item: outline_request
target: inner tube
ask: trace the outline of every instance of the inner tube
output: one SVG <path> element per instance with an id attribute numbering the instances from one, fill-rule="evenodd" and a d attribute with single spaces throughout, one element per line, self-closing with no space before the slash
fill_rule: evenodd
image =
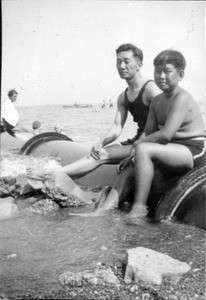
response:
<path id="1" fill-rule="evenodd" d="M 83 143 L 78 143 L 74 142 L 68 137 L 64 135 L 54 132 L 46 132 L 38 135 L 31 139 L 23 145 L 20 151 L 20 154 L 25 155 L 31 155 L 35 157 L 51 156 L 59 160 L 62 166 L 70 164 L 86 156 L 90 151 L 91 147 Z M 77 184 L 84 185 L 92 188 L 99 187 L 103 187 L 107 185 L 113 186 L 117 176 L 115 161 L 110 161 L 106 164 L 102 165 L 96 169 L 91 172 L 80 178 L 75 180 Z"/>
<path id="2" fill-rule="evenodd" d="M 201 228 L 206 228 L 205 223 L 206 184 L 206 166 L 202 165 L 193 169 L 185 175 L 175 177 L 171 172 L 163 185 L 159 185 L 159 190 L 155 187 L 151 189 L 148 204 L 152 216 L 157 220 L 166 219 L 173 220 L 177 220 L 184 222 L 192 223 Z M 84 157 L 88 154 L 91 148 L 84 143 L 78 143 L 74 142 L 67 136 L 54 132 L 47 132 L 36 136 L 29 140 L 20 150 L 20 154 L 31 155 L 35 157 L 50 156 L 60 158 L 61 165 L 64 166 Z M 102 187 L 109 186 L 113 187 L 117 178 L 116 165 L 106 162 L 110 164 L 103 164 L 96 169 L 82 177 L 75 180 L 77 184 L 84 185 L 91 188 L 96 187 Z M 132 194 L 134 191 L 134 183 L 131 187 Z M 158 180 L 158 172 L 156 177 Z M 133 193 L 131 199 L 133 199 Z"/>
<path id="3" fill-rule="evenodd" d="M 206 207 L 206 167 L 204 164 L 193 169 L 183 176 L 178 180 L 174 187 L 171 188 L 159 202 L 156 209 L 155 216 L 156 220 L 166 219 L 171 220 L 177 220 L 189 223 L 192 223 L 198 227 L 206 229 L 205 217 Z"/>
<path id="4" fill-rule="evenodd" d="M 54 132 L 45 132 L 37 135 L 36 135 L 27 141 L 20 150 L 19 154 L 24 155 L 30 155 L 33 149 L 39 145 L 47 142 L 50 141 L 62 140 L 73 141 L 72 139 L 65 135 L 60 133 Z"/>

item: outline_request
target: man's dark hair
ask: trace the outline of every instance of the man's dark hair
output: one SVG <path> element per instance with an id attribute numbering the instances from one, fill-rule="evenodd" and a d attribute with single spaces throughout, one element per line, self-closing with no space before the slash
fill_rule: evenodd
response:
<path id="1" fill-rule="evenodd" d="M 164 50 L 158 54 L 154 60 L 154 66 L 163 65 L 167 64 L 165 63 L 169 63 L 173 64 L 176 69 L 180 69 L 184 70 L 186 66 L 186 61 L 183 55 L 179 51 L 171 50 Z"/>
<path id="2" fill-rule="evenodd" d="M 116 54 L 117 54 L 123 51 L 130 51 L 128 50 L 132 51 L 134 56 L 139 58 L 142 62 L 143 60 L 143 54 L 142 50 L 135 46 L 135 45 L 128 43 L 127 44 L 123 44 L 119 46 L 116 50 Z"/>
<path id="3" fill-rule="evenodd" d="M 19 94 L 13 89 L 8 92 L 8 96 L 9 98 L 13 96 L 15 94 Z"/>

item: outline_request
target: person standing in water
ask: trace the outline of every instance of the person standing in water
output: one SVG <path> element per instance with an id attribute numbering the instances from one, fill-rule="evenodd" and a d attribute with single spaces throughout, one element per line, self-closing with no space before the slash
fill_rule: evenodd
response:
<path id="1" fill-rule="evenodd" d="M 113 107 L 113 104 L 111 98 L 109 101 L 109 107 Z"/>
<path id="2" fill-rule="evenodd" d="M 106 105 L 105 100 L 103 100 L 102 103 L 101 107 L 104 108 Z"/>

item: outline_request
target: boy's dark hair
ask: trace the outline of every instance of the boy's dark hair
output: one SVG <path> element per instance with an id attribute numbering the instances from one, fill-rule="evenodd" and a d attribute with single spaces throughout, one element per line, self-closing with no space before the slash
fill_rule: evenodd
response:
<path id="1" fill-rule="evenodd" d="M 132 51 L 134 56 L 139 58 L 141 60 L 139 61 L 143 61 L 143 54 L 142 50 L 135 46 L 135 45 L 128 43 L 127 44 L 123 44 L 119 46 L 116 50 L 116 54 L 117 54 L 123 51 L 130 51 L 128 50 Z"/>
<path id="2" fill-rule="evenodd" d="M 183 55 L 179 51 L 171 50 L 164 50 L 158 54 L 154 60 L 154 66 L 163 65 L 167 64 L 165 63 L 170 63 L 174 65 L 175 68 L 184 70 L 186 66 L 186 61 Z"/>
<path id="3" fill-rule="evenodd" d="M 13 96 L 13 94 L 19 94 L 13 89 L 8 92 L 8 96 L 9 98 Z"/>

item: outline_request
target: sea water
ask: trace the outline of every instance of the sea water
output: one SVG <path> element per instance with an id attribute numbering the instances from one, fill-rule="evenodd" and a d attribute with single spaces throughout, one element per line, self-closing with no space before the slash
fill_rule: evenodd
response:
<path id="1" fill-rule="evenodd" d="M 61 106 L 47 106 L 19 107 L 18 109 L 20 114 L 21 122 L 28 127 L 32 128 L 31 127 L 32 122 L 36 120 L 40 121 L 42 125 L 42 132 L 47 131 L 54 131 L 54 126 L 58 125 L 62 128 L 64 133 L 74 140 L 76 142 L 81 142 L 89 144 L 93 144 L 98 142 L 99 138 L 107 132 L 111 126 L 114 120 L 116 112 L 116 106 L 101 108 L 101 105 L 95 104 L 91 107 L 87 108 L 64 108 Z M 124 140 L 128 138 L 132 138 L 136 134 L 137 128 L 137 124 L 133 122 L 132 117 L 128 113 L 128 119 L 126 123 L 122 134 L 120 140 Z"/>
<path id="2" fill-rule="evenodd" d="M 74 216 L 69 213 L 74 212 L 79 213 L 92 210 L 92 206 L 87 208 L 83 207 L 61 209 L 57 212 L 46 215 L 22 211 L 16 218 L 0 221 L 0 279 L 1 283 L 0 292 L 14 299 L 19 299 L 28 293 L 34 297 L 60 289 L 59 277 L 61 273 L 68 271 L 80 271 L 94 268 L 98 262 L 105 263 L 118 264 L 124 257 L 126 249 L 140 246 L 166 253 L 174 258 L 193 264 L 197 267 L 197 262 L 203 257 L 205 232 L 201 229 L 182 224 L 166 222 L 158 224 L 144 224 L 137 226 L 129 226 L 125 221 L 126 212 L 115 210 L 109 212 L 104 216 L 94 218 Z M 58 124 L 63 127 L 63 132 L 77 142 L 94 144 L 110 127 L 115 115 L 115 107 L 102 109 L 99 105 L 88 108 L 69 108 L 65 109 L 60 106 L 19 107 L 21 122 L 30 128 L 33 121 L 38 120 L 42 123 L 42 131 L 53 131 L 54 126 Z M 136 132 L 136 126 L 130 117 L 124 130 L 121 140 L 133 137 Z M 91 198 L 98 195 L 90 191 Z"/>
<path id="3" fill-rule="evenodd" d="M 98 141 L 100 137 L 104 135 L 108 131 L 114 120 L 116 112 L 116 104 L 110 108 L 107 106 L 102 109 L 100 104 L 93 104 L 93 106 L 89 108 L 64 108 L 61 106 L 39 106 L 17 107 L 20 114 L 20 120 L 22 124 L 26 126 L 31 128 L 33 121 L 37 120 L 41 122 L 42 126 L 42 132 L 47 131 L 54 131 L 54 126 L 58 125 L 63 128 L 63 132 L 75 141 L 80 142 L 87 143 L 92 145 Z M 137 128 L 137 124 L 133 122 L 132 116 L 128 112 L 128 118 L 126 122 L 121 136 L 118 140 L 121 141 L 131 138 L 136 134 Z M 203 118 L 206 129 L 206 101 L 198 104 L 202 113 Z"/>

